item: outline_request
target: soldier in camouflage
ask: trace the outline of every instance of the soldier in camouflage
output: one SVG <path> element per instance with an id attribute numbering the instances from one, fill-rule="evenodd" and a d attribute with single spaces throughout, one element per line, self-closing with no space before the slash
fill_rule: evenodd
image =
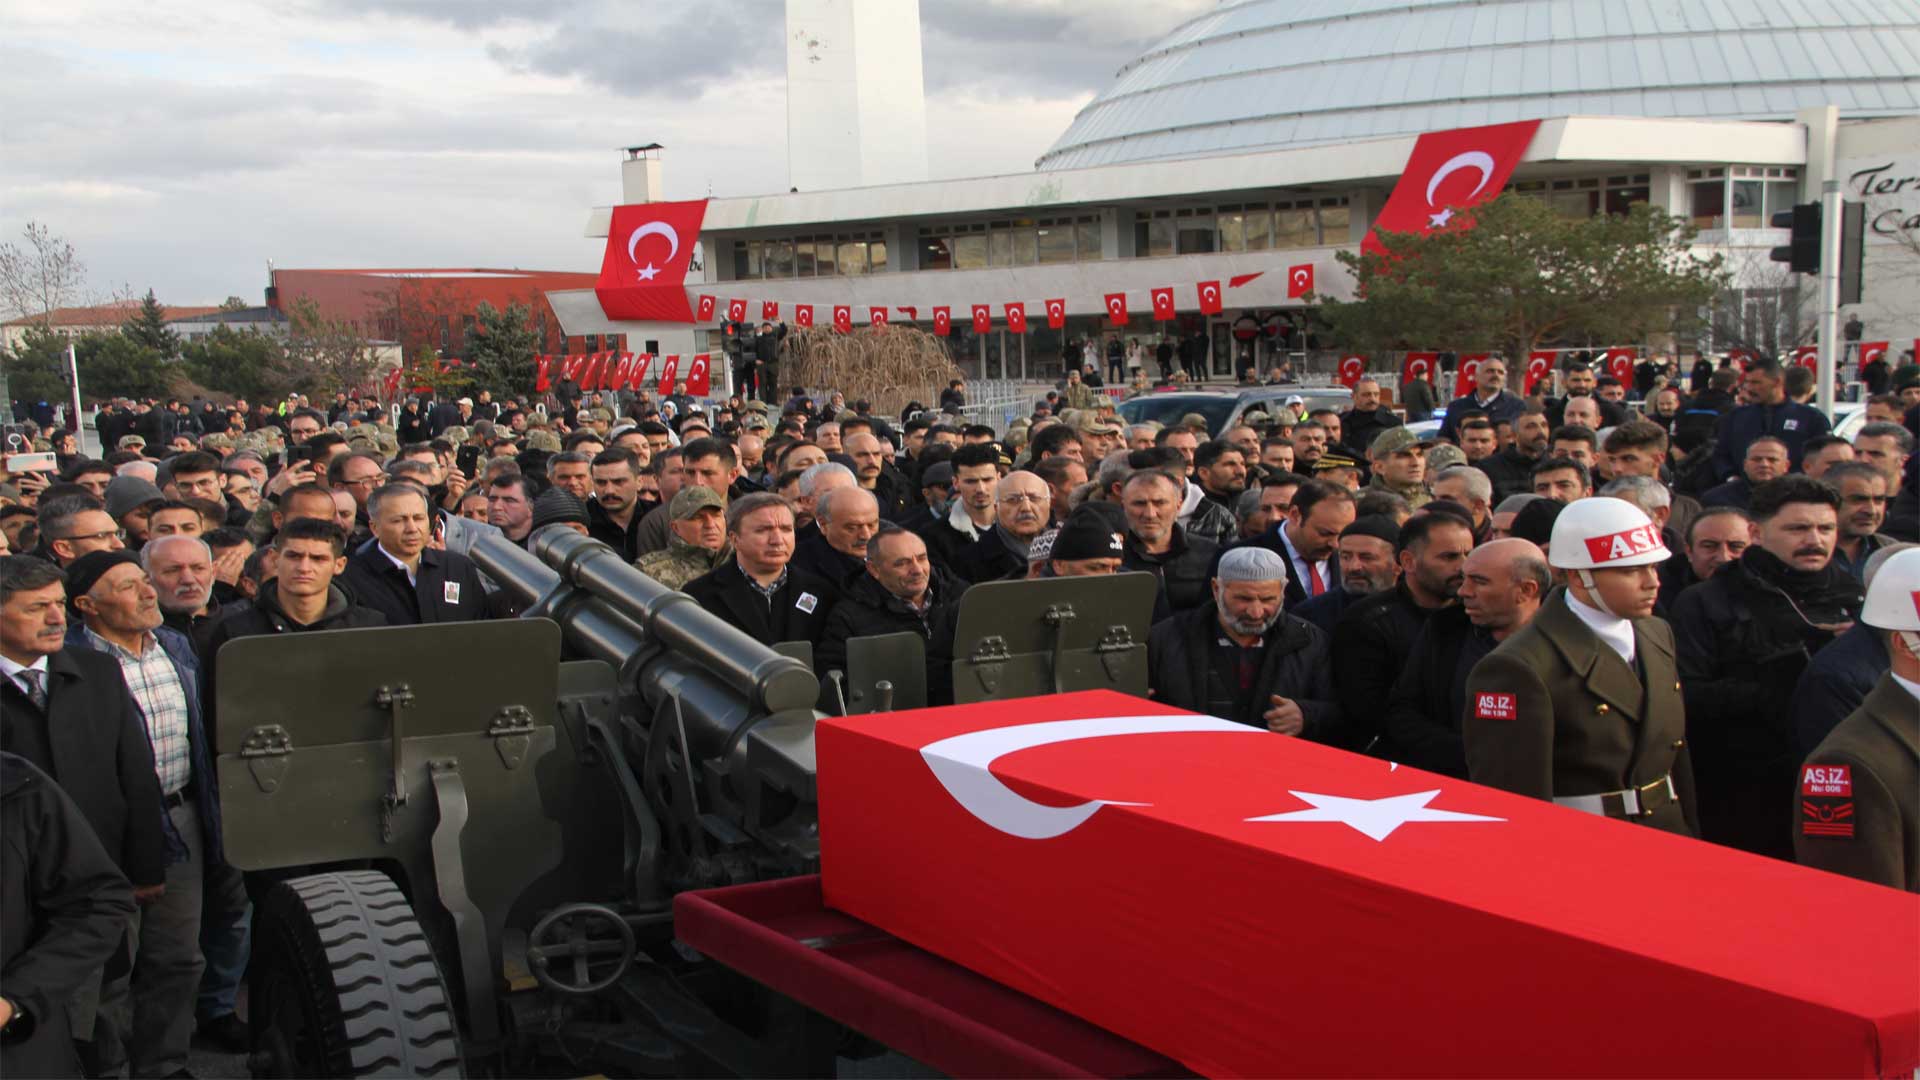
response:
<path id="1" fill-rule="evenodd" d="M 639 570 L 669 588 L 678 589 L 722 564 L 731 554 L 726 542 L 723 501 L 711 489 L 691 484 L 681 489 L 670 503 L 669 548 L 644 554 L 635 564 Z"/>

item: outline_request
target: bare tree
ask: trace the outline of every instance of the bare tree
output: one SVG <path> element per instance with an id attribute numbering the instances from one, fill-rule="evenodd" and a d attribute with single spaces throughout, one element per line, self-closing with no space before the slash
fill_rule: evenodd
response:
<path id="1" fill-rule="evenodd" d="M 1705 345 L 1712 350 L 1724 352 L 1738 350 L 1759 356 L 1783 358 L 1796 347 L 1812 343 L 1816 338 L 1819 312 L 1817 292 L 1812 278 L 1794 273 L 1785 264 L 1772 261 L 1767 248 L 1723 249 L 1729 276 L 1728 287 L 1717 295 L 1705 320 L 1710 339 Z"/>
<path id="2" fill-rule="evenodd" d="M 24 228 L 24 246 L 8 243 L 0 246 L 0 308 L 10 318 L 39 318 L 43 328 L 51 329 L 52 312 L 75 302 L 83 288 L 86 270 L 72 245 L 62 238 L 54 236 L 47 226 L 30 221 Z"/>

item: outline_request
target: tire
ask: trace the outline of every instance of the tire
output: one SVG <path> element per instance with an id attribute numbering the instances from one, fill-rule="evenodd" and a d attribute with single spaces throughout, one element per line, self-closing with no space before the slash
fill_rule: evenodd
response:
<path id="1" fill-rule="evenodd" d="M 458 1025 L 439 966 L 406 898 L 387 876 L 377 871 L 351 871 L 296 878 L 273 885 L 256 914 L 249 1008 L 257 1050 L 254 1061 L 256 1075 L 283 1077 L 457 1077 L 463 1065 Z"/>

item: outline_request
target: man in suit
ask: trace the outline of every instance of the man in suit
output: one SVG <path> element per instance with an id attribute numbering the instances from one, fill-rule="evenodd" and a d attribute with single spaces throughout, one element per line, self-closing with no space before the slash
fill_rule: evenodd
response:
<path id="1" fill-rule="evenodd" d="M 734 558 L 688 584 L 684 590 L 709 611 L 765 645 L 786 641 L 804 641 L 817 646 L 839 591 L 830 581 L 790 564 L 794 546 L 794 514 L 786 500 L 772 493 L 754 493 L 729 504 L 726 515 L 728 539 L 734 550 Z"/>
<path id="2" fill-rule="evenodd" d="M 1341 485 L 1316 478 L 1298 487 L 1284 517 L 1268 533 L 1235 546 L 1260 546 L 1277 553 L 1287 560 L 1289 573 L 1284 600 L 1289 610 L 1336 587 L 1342 579 L 1337 543 L 1345 530 L 1356 522 L 1357 506 L 1353 492 Z"/>
<path id="3" fill-rule="evenodd" d="M 66 574 L 48 562 L 27 556 L 0 557 L 0 709 L 7 719 L 0 726 L 0 750 L 19 755 L 56 779 L 75 802 L 111 857 L 133 885 L 136 901 L 144 905 L 158 901 L 166 891 L 169 848 L 161 817 L 161 792 L 145 727 L 114 659 L 92 650 L 67 648 Z M 81 1042 L 94 1041 L 100 980 L 96 977 L 84 992 L 67 1002 L 72 1033 Z M 119 1056 L 118 1037 L 103 1023 L 100 1031 L 113 1059 Z"/>
<path id="4" fill-rule="evenodd" d="M 367 501 L 374 541 L 349 558 L 345 577 L 356 602 L 381 613 L 391 626 L 476 620 L 487 616 L 486 595 L 477 569 L 463 556 L 429 547 L 432 516 L 425 495 L 412 483 L 390 483 L 375 490 Z"/>
<path id="5" fill-rule="evenodd" d="M 1652 613 L 1659 593 L 1658 565 L 1670 556 L 1650 518 L 1627 501 L 1604 497 L 1576 500 L 1556 517 L 1550 540 L 1549 563 L 1568 574 L 1566 587 L 1555 590 L 1534 618 L 1476 664 L 1468 678 L 1462 734 L 1470 780 L 1589 812 L 1691 836 L 1698 834 L 1693 782 L 1672 630 Z"/>

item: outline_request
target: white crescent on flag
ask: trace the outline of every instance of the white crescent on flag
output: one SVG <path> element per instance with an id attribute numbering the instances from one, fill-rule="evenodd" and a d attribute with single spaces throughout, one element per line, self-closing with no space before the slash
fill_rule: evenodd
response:
<path id="1" fill-rule="evenodd" d="M 1110 312 L 1117 317 L 1123 302 L 1117 297 L 1109 300 L 1108 305 Z"/>
<path id="2" fill-rule="evenodd" d="M 1219 291 L 1214 285 L 1209 285 L 1202 288 L 1203 296 L 1210 302 L 1218 299 Z"/>
<path id="3" fill-rule="evenodd" d="M 1309 273 L 1305 268 L 1296 268 L 1293 272 L 1294 279 L 1297 284 L 1304 285 L 1308 279 Z"/>
<path id="4" fill-rule="evenodd" d="M 1048 311 L 1050 315 L 1059 315 L 1063 313 L 1063 308 L 1058 302 L 1050 302 L 1048 305 Z"/>
<path id="5" fill-rule="evenodd" d="M 639 267 L 636 252 L 638 241 L 646 236 L 657 235 L 669 240 L 670 250 L 664 261 L 671 262 L 678 252 L 679 238 L 676 230 L 670 225 L 661 221 L 653 221 L 642 225 L 631 232 L 627 244 L 629 260 Z M 658 272 L 657 267 L 650 261 L 647 266 L 638 268 L 639 280 L 652 280 Z"/>
<path id="6" fill-rule="evenodd" d="M 1464 168 L 1473 168 L 1480 171 L 1480 180 L 1463 201 L 1471 201 L 1486 185 L 1496 167 L 1495 159 L 1485 152 L 1476 150 L 1460 153 L 1444 162 L 1433 174 L 1427 183 L 1425 195 L 1428 206 L 1432 207 L 1436 191 L 1441 182 L 1454 172 Z"/>

